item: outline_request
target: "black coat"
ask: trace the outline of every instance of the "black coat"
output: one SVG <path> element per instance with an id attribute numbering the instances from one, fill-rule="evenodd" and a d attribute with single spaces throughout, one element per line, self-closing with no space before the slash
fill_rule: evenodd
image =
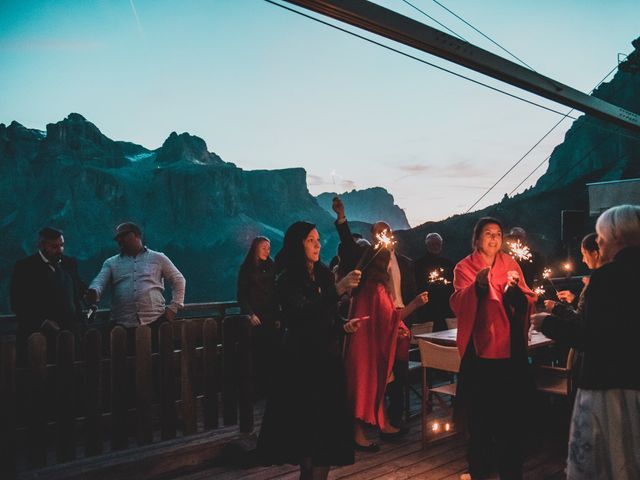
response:
<path id="1" fill-rule="evenodd" d="M 637 296 L 640 291 L 640 247 L 628 247 L 619 252 L 611 262 L 594 271 L 584 295 L 584 306 L 581 314 L 574 318 L 560 317 L 552 315 L 545 319 L 542 326 L 542 332 L 549 337 L 582 351 L 582 362 L 576 382 L 577 387 L 585 389 L 613 389 L 618 388 L 640 390 L 640 353 L 638 353 L 637 344 L 640 337 L 640 316 Z"/>
<path id="2" fill-rule="evenodd" d="M 82 322 L 82 313 L 81 300 L 86 288 L 84 284 L 79 277 L 76 259 L 64 255 L 59 264 L 61 271 L 58 276 L 42 259 L 39 253 L 17 261 L 12 274 L 10 290 L 11 306 L 18 320 L 18 339 L 25 340 L 31 334 L 39 330 L 45 319 L 56 322 L 61 329 L 75 331 Z"/>
<path id="3" fill-rule="evenodd" d="M 337 296 L 333 275 L 326 266 L 317 263 L 314 271 L 315 279 L 292 276 L 285 270 L 279 277 L 277 286 L 282 308 L 283 321 L 286 327 L 283 349 L 276 370 L 274 384 L 268 399 L 258 443 L 258 453 L 263 464 L 299 463 L 306 457 L 310 457 L 314 465 L 323 466 L 352 464 L 354 460 L 353 437 L 353 417 L 347 400 L 346 381 L 341 355 L 342 322 L 337 315 Z"/>
<path id="4" fill-rule="evenodd" d="M 240 305 L 241 313 L 249 315 L 254 314 L 261 318 L 274 319 L 278 311 L 278 304 L 276 290 L 276 270 L 274 262 L 270 259 L 264 261 L 260 261 L 257 266 L 247 265 L 241 266 L 238 276 L 237 289 L 237 298 Z"/>
<path id="5" fill-rule="evenodd" d="M 429 292 L 429 302 L 416 311 L 416 315 L 422 322 L 427 321 L 434 321 L 436 330 L 446 329 L 445 319 L 451 317 L 455 316 L 451 310 L 449 300 L 454 291 L 453 284 L 453 275 L 454 263 L 449 259 L 427 252 L 424 256 L 414 261 L 415 281 L 417 289 L 421 292 L 425 290 Z M 429 283 L 429 274 L 435 270 L 442 268 L 441 278 L 450 282 L 446 284 L 440 281 Z"/>

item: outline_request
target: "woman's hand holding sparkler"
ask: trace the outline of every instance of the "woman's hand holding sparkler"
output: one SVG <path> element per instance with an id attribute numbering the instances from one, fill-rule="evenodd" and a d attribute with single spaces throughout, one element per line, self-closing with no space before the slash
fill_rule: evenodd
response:
<path id="1" fill-rule="evenodd" d="M 429 295 L 428 291 L 424 291 L 416 296 L 410 303 L 400 310 L 401 314 L 401 319 L 403 320 L 413 313 L 416 309 L 428 303 L 429 299 Z"/>
<path id="2" fill-rule="evenodd" d="M 476 283 L 479 287 L 483 288 L 487 288 L 489 284 L 488 276 L 490 271 L 490 267 L 487 267 L 477 272 L 476 277 Z"/>
<path id="3" fill-rule="evenodd" d="M 359 270 L 354 270 L 350 272 L 336 284 L 336 289 L 339 296 L 351 291 L 352 289 L 357 287 L 359 284 L 363 273 Z"/>
<path id="4" fill-rule="evenodd" d="M 518 272 L 516 271 L 508 271 L 507 274 L 507 286 L 509 287 L 513 287 L 518 286 L 520 280 L 520 276 Z"/>

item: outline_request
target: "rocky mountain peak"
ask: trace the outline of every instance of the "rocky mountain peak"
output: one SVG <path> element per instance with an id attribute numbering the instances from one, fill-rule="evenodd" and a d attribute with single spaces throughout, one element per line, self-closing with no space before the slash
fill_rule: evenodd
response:
<path id="1" fill-rule="evenodd" d="M 216 154 L 208 151 L 206 143 L 203 139 L 185 132 L 180 135 L 173 131 L 157 151 L 156 161 L 160 164 L 168 164 L 176 162 L 184 162 L 203 165 L 228 165 Z"/>

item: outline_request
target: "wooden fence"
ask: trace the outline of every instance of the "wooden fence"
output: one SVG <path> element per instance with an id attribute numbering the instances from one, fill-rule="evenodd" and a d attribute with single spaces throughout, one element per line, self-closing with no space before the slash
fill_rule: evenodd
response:
<path id="1" fill-rule="evenodd" d="M 26 366 L 16 366 L 16 340 L 0 341 L 0 475 L 4 478 L 43 467 L 190 436 L 223 426 L 238 425 L 239 432 L 251 432 L 253 428 L 251 329 L 248 317 L 240 315 L 227 315 L 223 317 L 180 319 L 153 329 L 146 325 L 127 331 L 120 326 L 110 330 L 90 329 L 79 337 L 65 330 L 52 339 L 35 332 L 28 340 Z M 55 361 L 51 362 L 46 350 L 55 341 Z"/>

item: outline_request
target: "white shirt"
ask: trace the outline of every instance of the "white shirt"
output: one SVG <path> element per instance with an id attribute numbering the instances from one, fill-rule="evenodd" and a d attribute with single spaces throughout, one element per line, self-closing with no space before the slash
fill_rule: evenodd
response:
<path id="1" fill-rule="evenodd" d="M 394 308 L 404 308 L 405 306 L 402 299 L 401 286 L 401 274 L 395 251 L 392 250 L 390 253 L 390 259 L 388 268 L 388 272 L 390 276 L 391 284 L 391 296 L 394 303 Z"/>
<path id="2" fill-rule="evenodd" d="M 92 282 L 89 288 L 96 290 L 99 300 L 106 290 L 110 288 L 112 292 L 111 317 L 115 323 L 128 327 L 132 327 L 153 322 L 165 312 L 164 285 L 164 279 L 168 280 L 172 287 L 172 300 L 168 308 L 175 312 L 184 305 L 185 286 L 186 282 L 183 276 L 167 256 L 161 253 L 146 248 L 135 256 L 119 254 L 105 260 L 101 270 Z"/>

